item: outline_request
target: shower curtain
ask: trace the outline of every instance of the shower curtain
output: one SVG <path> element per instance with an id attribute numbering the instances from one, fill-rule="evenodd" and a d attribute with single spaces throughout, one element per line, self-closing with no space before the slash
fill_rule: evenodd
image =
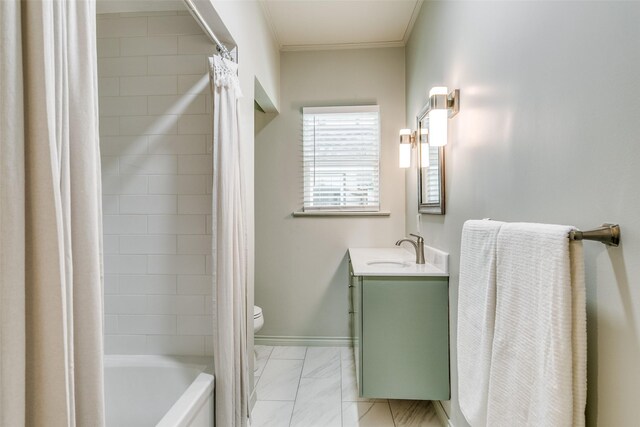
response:
<path id="1" fill-rule="evenodd" d="M 101 209 L 100 166 L 98 140 L 95 7 L 94 1 L 0 1 L 0 426 L 104 426 L 102 315 Z"/>
<path id="2" fill-rule="evenodd" d="M 213 203 L 212 216 L 214 299 L 214 367 L 216 382 L 215 390 L 216 404 L 215 416 L 217 426 L 232 427 L 242 427 L 247 425 L 248 413 L 248 366 L 246 342 L 247 336 L 246 311 L 247 244 L 245 191 L 242 172 L 243 154 L 239 136 L 237 101 L 241 96 L 237 74 L 237 64 L 214 55 L 210 60 L 210 74 L 213 104 Z"/>

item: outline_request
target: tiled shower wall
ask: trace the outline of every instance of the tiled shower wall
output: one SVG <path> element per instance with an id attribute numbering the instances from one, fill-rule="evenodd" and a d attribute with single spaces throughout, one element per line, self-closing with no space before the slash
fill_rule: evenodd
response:
<path id="1" fill-rule="evenodd" d="M 113 354 L 178 354 L 195 355 L 210 354 L 212 341 L 211 298 L 211 132 L 212 122 L 206 58 L 215 50 L 193 18 L 186 12 L 135 13 L 99 15 L 97 20 L 101 150 L 102 159 L 105 267 L 105 352 Z"/>

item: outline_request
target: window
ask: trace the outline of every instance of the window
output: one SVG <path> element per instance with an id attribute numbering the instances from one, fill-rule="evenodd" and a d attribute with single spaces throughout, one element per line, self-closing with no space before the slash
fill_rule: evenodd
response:
<path id="1" fill-rule="evenodd" d="M 378 106 L 351 106 L 347 107 L 303 107 L 303 164 L 304 186 L 303 211 L 335 211 L 378 212 L 380 207 L 379 183 L 380 126 Z"/>

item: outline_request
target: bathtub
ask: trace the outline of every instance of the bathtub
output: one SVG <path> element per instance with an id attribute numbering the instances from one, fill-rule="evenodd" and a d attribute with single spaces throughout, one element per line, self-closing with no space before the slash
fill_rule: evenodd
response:
<path id="1" fill-rule="evenodd" d="M 214 380 L 210 366 L 211 358 L 159 356 L 129 356 L 107 355 L 105 359 L 105 391 L 106 423 L 107 427 L 145 427 L 149 426 L 164 427 L 213 427 L 214 402 L 213 398 Z"/>

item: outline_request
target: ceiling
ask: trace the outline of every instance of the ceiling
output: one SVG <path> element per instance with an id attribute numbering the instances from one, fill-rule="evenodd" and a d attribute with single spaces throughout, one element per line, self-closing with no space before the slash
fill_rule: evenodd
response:
<path id="1" fill-rule="evenodd" d="M 405 45 L 421 6 L 423 0 L 260 0 L 265 14 L 281 50 L 285 51 L 369 47 L 388 47 Z"/>

